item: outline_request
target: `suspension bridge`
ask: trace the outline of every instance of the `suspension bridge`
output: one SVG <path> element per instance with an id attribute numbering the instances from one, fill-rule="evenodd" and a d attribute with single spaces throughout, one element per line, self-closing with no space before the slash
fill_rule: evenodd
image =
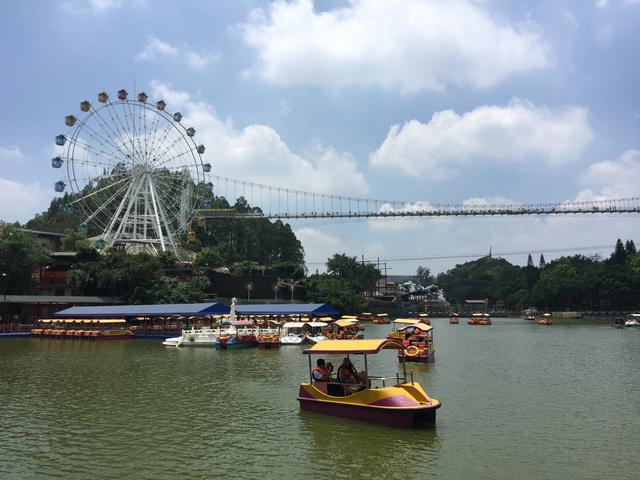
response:
<path id="1" fill-rule="evenodd" d="M 585 201 L 572 201 L 552 203 L 504 204 L 491 204 L 484 202 L 466 202 L 459 204 L 446 204 L 423 201 L 406 201 L 371 199 L 339 195 L 310 192 L 256 183 L 210 174 L 210 178 L 216 182 L 215 192 L 219 196 L 224 196 L 227 200 L 242 197 L 251 205 L 261 207 L 242 212 L 234 208 L 219 209 L 209 208 L 201 208 L 198 213 L 201 219 L 246 218 L 293 219 L 368 218 L 435 217 L 512 216 L 561 215 L 607 215 L 636 214 L 640 213 L 640 197 Z"/>

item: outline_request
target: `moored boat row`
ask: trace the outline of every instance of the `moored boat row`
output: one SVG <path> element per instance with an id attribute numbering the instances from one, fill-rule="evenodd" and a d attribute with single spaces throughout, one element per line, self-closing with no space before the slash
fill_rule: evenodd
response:
<path id="1" fill-rule="evenodd" d="M 119 319 L 43 319 L 39 321 L 43 328 L 36 328 L 31 330 L 31 335 L 35 337 L 48 337 L 64 339 L 97 340 L 113 340 L 130 338 L 134 335 L 126 326 L 125 320 Z"/>

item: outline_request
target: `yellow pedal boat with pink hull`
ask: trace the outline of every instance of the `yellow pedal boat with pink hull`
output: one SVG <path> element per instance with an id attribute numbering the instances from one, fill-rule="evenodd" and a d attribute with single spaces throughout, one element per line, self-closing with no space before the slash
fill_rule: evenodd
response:
<path id="1" fill-rule="evenodd" d="M 413 381 L 413 374 L 408 382 L 404 360 L 402 364 L 402 377 L 399 372 L 395 377 L 380 377 L 370 376 L 368 372 L 367 355 L 376 354 L 385 349 L 403 350 L 403 346 L 397 341 L 386 339 L 368 339 L 364 340 L 324 340 L 303 352 L 309 356 L 310 382 L 300 384 L 298 398 L 301 409 L 396 427 L 411 427 L 423 424 L 434 424 L 436 417 L 436 410 L 442 405 L 439 401 L 429 396 L 419 384 Z M 365 370 L 356 375 L 356 383 L 342 383 L 330 373 L 327 381 L 319 381 L 315 379 L 312 367 L 312 355 L 338 355 L 342 357 L 354 355 L 363 355 Z"/>

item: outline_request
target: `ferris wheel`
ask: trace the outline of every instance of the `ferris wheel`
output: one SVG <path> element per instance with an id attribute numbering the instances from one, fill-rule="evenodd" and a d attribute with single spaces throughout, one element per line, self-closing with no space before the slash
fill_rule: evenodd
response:
<path id="1" fill-rule="evenodd" d="M 97 249 L 120 245 L 133 252 L 148 252 L 171 251 L 175 253 L 182 235 L 187 234 L 204 197 L 211 192 L 213 185 L 206 181 L 206 173 L 211 172 L 211 164 L 202 162 L 205 146 L 194 142 L 195 128 L 182 125 L 182 114 L 178 112 L 171 114 L 165 110 L 166 104 L 162 99 L 152 104 L 144 92 L 137 93 L 134 99 L 129 99 L 127 91 L 123 89 L 117 92 L 117 100 L 112 101 L 106 92 L 99 93 L 95 104 L 85 100 L 80 103 L 80 115 L 69 114 L 65 118 L 65 124 L 72 129 L 70 133 L 57 135 L 54 142 L 61 148 L 61 153 L 51 160 L 52 168 L 61 169 L 66 168 L 66 178 L 55 182 L 54 190 L 59 193 L 69 192 L 68 201 L 63 207 L 64 213 L 79 214 L 83 220 L 77 227 L 80 233 L 92 235 Z"/>

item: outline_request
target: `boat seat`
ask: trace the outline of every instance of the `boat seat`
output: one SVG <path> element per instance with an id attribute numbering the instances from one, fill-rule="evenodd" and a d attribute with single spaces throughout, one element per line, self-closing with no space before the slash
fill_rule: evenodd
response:
<path id="1" fill-rule="evenodd" d="M 337 383 L 327 383 L 327 395 L 333 396 L 340 397 L 346 396 L 345 388 L 343 384 Z"/>

